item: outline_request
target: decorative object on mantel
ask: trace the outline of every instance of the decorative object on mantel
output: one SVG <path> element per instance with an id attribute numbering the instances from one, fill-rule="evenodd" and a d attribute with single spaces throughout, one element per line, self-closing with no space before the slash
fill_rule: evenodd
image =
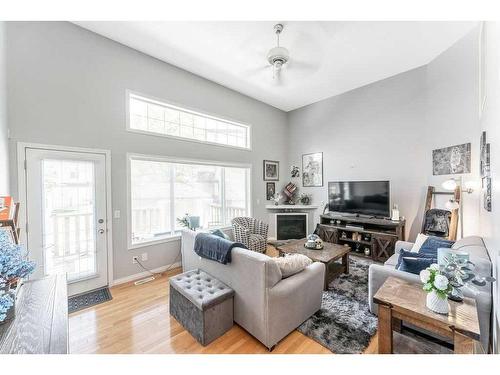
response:
<path id="1" fill-rule="evenodd" d="M 449 310 L 448 299 L 448 295 L 451 291 L 452 287 L 447 277 L 441 273 L 440 268 L 438 264 L 432 264 L 431 266 L 425 269 L 420 272 L 420 280 L 424 283 L 423 288 L 427 293 L 426 306 L 433 311 L 440 314 L 448 314 Z"/>
<path id="2" fill-rule="evenodd" d="M 275 194 L 276 193 L 276 189 L 275 182 L 266 182 L 266 200 L 270 201 Z"/>
<path id="3" fill-rule="evenodd" d="M 438 149 L 432 151 L 433 161 L 433 175 L 441 175 L 456 174 L 471 173 L 471 143 L 464 143 L 466 144 L 457 145 L 444 148 Z"/>
<path id="4" fill-rule="evenodd" d="M 277 206 L 278 206 L 281 199 L 282 199 L 282 195 L 278 192 L 274 194 L 271 198 L 272 201 L 274 201 L 274 205 Z"/>
<path id="5" fill-rule="evenodd" d="M 297 187 L 296 185 L 291 182 L 289 182 L 285 187 L 283 191 L 283 193 L 287 198 L 287 203 L 291 205 L 294 205 L 295 203 L 294 198 L 296 193 Z"/>
<path id="6" fill-rule="evenodd" d="M 264 181 L 279 181 L 279 161 L 264 160 L 263 163 L 263 177 Z"/>
<path id="7" fill-rule="evenodd" d="M 10 236 L 4 231 L 0 231 L 0 324 L 15 317 L 15 291 L 19 286 L 21 280 L 31 274 L 35 268 L 35 263 L 27 260 L 27 254 L 21 246 L 12 242 Z"/>
<path id="8" fill-rule="evenodd" d="M 194 231 L 198 228 L 200 227 L 200 217 L 198 216 L 190 216 L 187 212 L 184 217 L 176 219 L 178 223 L 182 226 Z"/>
<path id="9" fill-rule="evenodd" d="M 300 170 L 298 166 L 292 165 L 290 169 L 291 178 L 299 178 L 300 176 Z"/>
<path id="10" fill-rule="evenodd" d="M 299 196 L 299 202 L 304 205 L 309 205 L 311 202 L 311 197 L 310 195 L 305 193 L 301 193 Z"/>
<path id="11" fill-rule="evenodd" d="M 323 152 L 316 152 L 318 153 L 304 154 L 302 156 L 302 165 L 303 187 L 323 187 Z"/>
<path id="12" fill-rule="evenodd" d="M 438 262 L 441 272 L 446 276 L 450 283 L 452 289 L 449 295 L 449 299 L 455 301 L 459 302 L 463 301 L 464 296 L 462 290 L 463 287 L 467 287 L 474 290 L 474 285 L 479 286 L 483 286 L 487 283 L 492 283 L 496 281 L 496 279 L 490 276 L 481 277 L 474 272 L 475 267 L 474 263 L 470 262 L 468 253 L 450 249 L 448 248 L 438 248 Z"/>

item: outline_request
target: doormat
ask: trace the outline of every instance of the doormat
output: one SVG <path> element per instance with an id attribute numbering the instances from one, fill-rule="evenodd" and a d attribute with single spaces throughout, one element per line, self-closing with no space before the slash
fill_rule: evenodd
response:
<path id="1" fill-rule="evenodd" d="M 68 312 L 71 313 L 93 306 L 104 302 L 112 300 L 112 297 L 108 287 L 106 287 L 99 289 L 95 290 L 85 293 L 73 296 L 68 298 Z"/>

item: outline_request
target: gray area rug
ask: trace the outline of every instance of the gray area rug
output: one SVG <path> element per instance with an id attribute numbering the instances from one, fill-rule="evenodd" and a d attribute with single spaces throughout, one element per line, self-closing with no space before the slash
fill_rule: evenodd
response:
<path id="1" fill-rule="evenodd" d="M 299 327 L 299 331 L 316 341 L 336 354 L 355 354 L 362 353 L 368 346 L 377 329 L 377 317 L 369 311 L 368 298 L 368 268 L 372 261 L 354 257 L 350 257 L 350 273 L 346 275 L 342 274 L 330 283 L 328 291 L 324 291 L 321 309 Z"/>
<path id="2" fill-rule="evenodd" d="M 71 313 L 78 311 L 85 308 L 89 307 L 111 300 L 112 298 L 111 294 L 108 287 L 95 290 L 68 298 L 68 312 Z"/>

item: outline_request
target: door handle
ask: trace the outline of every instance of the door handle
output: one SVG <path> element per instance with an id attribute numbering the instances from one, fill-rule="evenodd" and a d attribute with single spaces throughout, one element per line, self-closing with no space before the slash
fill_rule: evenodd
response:
<path id="1" fill-rule="evenodd" d="M 104 234 L 105 230 L 103 229 L 99 229 L 98 233 L 100 234 Z"/>

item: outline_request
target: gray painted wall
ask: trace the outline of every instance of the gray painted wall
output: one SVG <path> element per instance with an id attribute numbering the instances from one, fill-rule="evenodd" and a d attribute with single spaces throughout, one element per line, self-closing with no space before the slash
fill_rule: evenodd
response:
<path id="1" fill-rule="evenodd" d="M 69 23 L 63 22 L 8 22 L 7 27 L 8 119 L 11 130 L 11 184 L 13 194 L 17 194 L 16 145 L 17 141 L 106 149 L 112 151 L 112 210 L 121 209 L 121 219 L 113 219 L 114 277 L 120 278 L 143 271 L 132 263 L 132 256 L 148 251 L 149 259 L 144 265 L 151 268 L 163 266 L 174 261 L 180 249 L 179 241 L 128 251 L 126 244 L 126 214 L 127 208 L 126 183 L 126 152 L 248 163 L 253 165 L 252 175 L 253 213 L 256 217 L 267 218 L 265 207 L 265 184 L 262 179 L 262 159 L 281 160 L 280 176 L 284 176 L 286 165 L 286 114 L 272 107 L 153 58 Z M 133 90 L 211 113 L 252 124 L 252 152 L 126 132 L 125 89 Z"/>
<path id="2" fill-rule="evenodd" d="M 480 206 L 480 232 L 484 239 L 490 252 L 490 256 L 495 265 L 494 269 L 496 280 L 500 279 L 500 236 L 499 232 L 500 224 L 500 183 L 500 71 L 500 23 L 496 22 L 487 22 L 485 26 L 486 34 L 486 77 L 486 99 L 480 125 L 481 129 L 475 137 L 479 138 L 479 133 L 483 130 L 487 132 L 487 142 L 491 143 L 491 166 L 492 188 L 492 211 L 488 212 Z M 500 353 L 498 339 L 500 332 L 500 311 L 498 307 L 498 303 L 500 299 L 500 291 L 498 280 L 494 285 L 494 329 L 496 348 L 496 353 Z"/>
<path id="3" fill-rule="evenodd" d="M 313 202 L 319 203 L 327 201 L 327 182 L 339 180 L 391 180 L 392 202 L 398 204 L 401 214 L 407 218 L 407 233 L 417 234 L 420 223 L 419 215 L 420 207 L 424 200 L 426 173 L 428 169 L 422 162 L 425 157 L 424 139 L 426 135 L 422 132 L 425 122 L 426 90 L 425 84 L 426 70 L 422 67 L 319 102 L 288 113 L 288 120 L 290 128 L 289 139 L 289 161 L 301 166 L 301 155 L 305 153 L 323 152 L 324 164 L 324 187 L 306 188 L 300 189 L 313 194 Z"/>
<path id="4" fill-rule="evenodd" d="M 477 180 L 478 165 L 477 114 L 477 28 L 427 65 L 313 104 L 288 113 L 289 133 L 289 163 L 301 163 L 301 154 L 315 152 L 324 152 L 324 176 L 325 186 L 321 188 L 301 188 L 312 194 L 316 204 L 327 200 L 327 182 L 338 180 L 391 180 L 391 201 L 399 206 L 400 214 L 407 219 L 406 234 L 412 241 L 420 230 L 427 185 L 433 185 L 440 189 L 441 183 L 451 176 L 432 176 L 432 150 L 461 143 L 472 142 L 472 174 L 465 176 L 465 180 Z M 465 197 L 465 235 L 477 233 L 478 205 L 478 191 L 471 196 Z M 437 200 L 437 205 L 442 207 L 446 201 Z"/>
<path id="5" fill-rule="evenodd" d="M 478 101 L 479 79 L 478 66 L 479 28 L 478 26 L 427 65 L 427 105 L 426 112 L 427 118 L 425 163 L 427 171 L 431 172 L 432 150 L 438 148 L 471 142 L 471 173 L 463 175 L 464 183 L 473 183 L 476 187 L 473 194 L 463 194 L 464 235 L 476 235 L 478 231 L 479 200 L 480 192 L 479 169 L 479 137 L 477 133 L 479 125 L 479 106 Z M 437 187 L 450 176 L 433 176 L 429 173 L 428 183 Z"/>
<path id="6" fill-rule="evenodd" d="M 0 24 L 0 196 L 9 194 L 9 163 L 8 140 L 7 113 L 6 73 L 6 55 L 5 51 L 6 33 L 6 29 L 5 22 L 1 21 Z"/>

